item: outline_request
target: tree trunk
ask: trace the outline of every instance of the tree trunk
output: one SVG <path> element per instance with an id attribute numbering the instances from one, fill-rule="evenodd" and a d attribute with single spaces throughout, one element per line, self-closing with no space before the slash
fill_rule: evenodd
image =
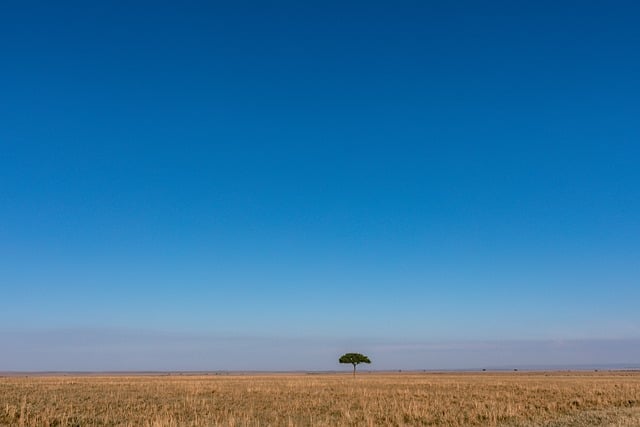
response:
<path id="1" fill-rule="evenodd" d="M 354 362 L 353 367 L 353 376 L 355 379 L 356 371 L 356 365 Z"/>

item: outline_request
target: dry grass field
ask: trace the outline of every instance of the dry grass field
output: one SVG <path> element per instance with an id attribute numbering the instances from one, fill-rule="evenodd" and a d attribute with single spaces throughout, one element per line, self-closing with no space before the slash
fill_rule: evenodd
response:
<path id="1" fill-rule="evenodd" d="M 0 378 L 0 426 L 346 426 L 382 425 L 387 426 L 438 425 L 455 426 L 479 425 L 520 426 L 570 426 L 595 425 L 640 426 L 640 372 L 602 372 L 580 373 L 558 372 L 485 373 L 415 373 L 399 374 L 363 373 L 354 379 L 349 374 L 213 375 L 127 376 L 9 376 Z"/>

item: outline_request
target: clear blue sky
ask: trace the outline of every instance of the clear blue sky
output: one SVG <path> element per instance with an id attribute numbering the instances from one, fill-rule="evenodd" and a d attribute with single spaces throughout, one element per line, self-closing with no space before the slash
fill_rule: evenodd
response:
<path id="1" fill-rule="evenodd" d="M 365 351 L 380 368 L 448 368 L 510 363 L 623 363 L 640 361 L 640 7 L 636 1 L 426 2 L 4 2 L 0 7 L 0 339 L 0 369 L 334 369 L 341 351 Z M 265 355 L 261 360 L 243 356 L 248 352 Z"/>

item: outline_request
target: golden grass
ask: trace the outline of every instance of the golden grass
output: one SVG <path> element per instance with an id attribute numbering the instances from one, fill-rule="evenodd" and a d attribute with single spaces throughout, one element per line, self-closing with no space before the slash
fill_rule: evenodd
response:
<path id="1" fill-rule="evenodd" d="M 328 426 L 499 425 L 554 426 L 605 425 L 640 426 L 640 373 L 627 372 L 569 373 L 488 373 L 423 373 L 398 374 L 362 373 L 355 380 L 348 374 L 317 375 L 289 374 L 276 375 L 66 376 L 0 377 L 0 426 Z"/>

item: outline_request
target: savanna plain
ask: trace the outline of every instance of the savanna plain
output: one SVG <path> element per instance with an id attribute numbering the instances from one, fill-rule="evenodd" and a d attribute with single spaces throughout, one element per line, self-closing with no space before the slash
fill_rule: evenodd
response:
<path id="1" fill-rule="evenodd" d="M 432 425 L 455 426 L 640 426 L 640 372 L 507 372 L 457 373 L 359 373 L 354 379 L 350 374 L 140 375 L 102 375 L 5 376 L 0 378 L 0 426 L 411 426 Z"/>

